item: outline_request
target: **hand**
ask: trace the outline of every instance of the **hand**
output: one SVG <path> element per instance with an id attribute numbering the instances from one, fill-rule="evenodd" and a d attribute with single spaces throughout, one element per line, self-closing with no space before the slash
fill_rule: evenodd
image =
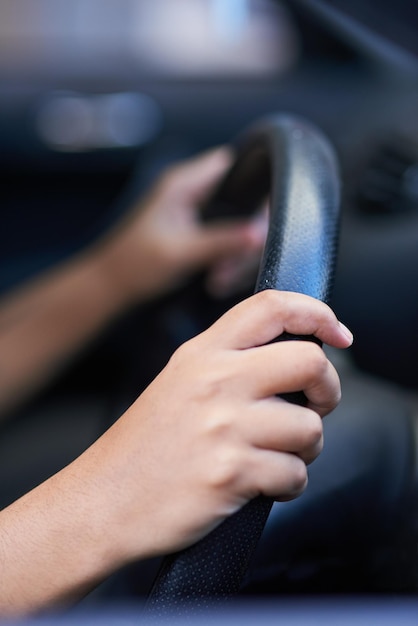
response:
<path id="1" fill-rule="evenodd" d="M 110 534 L 119 558 L 140 558 L 177 550 L 196 541 L 251 499 L 261 494 L 284 500 L 297 497 L 307 484 L 307 465 L 320 453 L 322 446 L 322 417 L 334 408 L 341 397 L 338 375 L 320 347 L 310 342 L 299 341 L 267 343 L 284 331 L 297 334 L 314 334 L 322 341 L 338 348 L 347 347 L 352 342 L 349 334 L 326 305 L 309 297 L 291 293 L 265 291 L 249 298 L 229 311 L 205 332 L 180 347 L 162 372 L 112 428 L 93 447 L 94 466 L 102 469 L 100 493 L 114 505 L 101 504 L 106 534 Z M 275 394 L 303 390 L 308 399 L 308 407 L 295 406 L 279 398 Z"/>
<path id="2" fill-rule="evenodd" d="M 261 251 L 267 236 L 269 222 L 268 213 L 268 207 L 267 205 L 256 211 L 252 218 L 248 221 L 247 226 L 251 228 L 254 245 L 243 248 L 234 254 L 230 254 L 224 258 L 213 264 L 206 278 L 206 287 L 209 293 L 215 298 L 219 298 L 242 294 L 246 289 L 249 294 L 253 291 L 260 264 Z"/>
<path id="3" fill-rule="evenodd" d="M 265 225 L 259 217 L 245 221 L 226 221 L 210 225 L 200 224 L 198 212 L 201 203 L 232 162 L 232 154 L 225 148 L 219 148 L 171 168 L 166 172 L 144 200 L 137 205 L 126 219 L 107 241 L 106 252 L 106 274 L 112 278 L 116 291 L 122 292 L 122 297 L 129 301 L 153 297 L 179 286 L 189 275 L 206 267 L 209 275 L 208 283 L 212 292 L 225 295 L 242 273 L 241 268 L 258 261 L 265 239 Z"/>
<path id="4" fill-rule="evenodd" d="M 318 344 L 300 341 L 268 343 L 283 331 L 298 334 L 313 334 L 326 343 L 341 349 L 351 344 L 350 335 L 325 304 L 302 295 L 266 291 L 253 296 L 229 311 L 206 331 L 180 348 L 161 373 L 122 417 L 80 457 L 0 513 L 0 550 L 4 575 L 0 589 L 0 613 L 4 616 L 20 616 L 75 601 L 113 572 L 132 561 L 176 551 L 198 540 L 259 493 L 283 500 L 296 497 L 306 486 L 308 464 L 320 453 L 322 445 L 321 416 L 332 410 L 339 400 L 340 388 L 337 374 Z M 306 408 L 290 404 L 275 394 L 303 390 L 309 401 Z"/>

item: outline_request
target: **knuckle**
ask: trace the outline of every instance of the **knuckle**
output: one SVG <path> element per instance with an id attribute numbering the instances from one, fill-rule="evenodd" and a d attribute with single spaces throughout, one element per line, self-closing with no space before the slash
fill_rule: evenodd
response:
<path id="1" fill-rule="evenodd" d="M 311 410 L 307 410 L 307 417 L 306 424 L 304 427 L 304 432 L 305 442 L 307 446 L 316 446 L 322 442 L 323 436 L 323 426 L 321 418 L 315 411 Z"/>
<path id="2" fill-rule="evenodd" d="M 218 442 L 227 442 L 233 433 L 234 427 L 233 420 L 230 419 L 227 411 L 219 411 L 211 412 L 206 421 L 205 429 L 205 433 L 216 446 Z M 216 385 L 214 391 L 210 388 L 209 393 L 216 393 Z"/>
<path id="3" fill-rule="evenodd" d="M 337 375 L 337 380 L 335 385 L 334 388 L 334 392 L 332 400 L 332 404 L 331 409 L 334 409 L 340 402 L 342 398 L 342 394 L 341 385 L 338 377 Z"/>
<path id="4" fill-rule="evenodd" d="M 322 408 L 322 416 L 325 416 L 335 409 L 338 405 L 341 399 L 341 395 L 334 394 L 328 398 L 326 404 L 324 401 L 324 405 Z"/>
<path id="5" fill-rule="evenodd" d="M 279 501 L 286 501 L 291 500 L 300 496 L 306 488 L 308 483 L 308 476 L 307 467 L 304 461 L 296 455 L 292 455 L 288 457 L 285 481 L 281 481 L 281 483 L 276 485 L 274 498 Z"/>
<path id="6" fill-rule="evenodd" d="M 307 469 L 306 464 L 302 460 L 295 456 L 294 459 L 294 465 L 292 469 L 291 479 L 290 484 L 290 490 L 292 494 L 298 494 L 302 493 L 305 489 L 307 485 L 308 479 Z"/>
<path id="7" fill-rule="evenodd" d="M 328 370 L 329 364 L 328 360 L 322 348 L 314 343 L 307 343 L 306 348 L 306 353 L 304 358 L 308 368 L 308 371 L 313 379 L 322 378 Z"/>
<path id="8" fill-rule="evenodd" d="M 323 448 L 323 438 L 321 438 L 315 445 L 311 446 L 307 452 L 305 454 L 301 455 L 302 460 L 304 461 L 306 465 L 308 465 L 314 461 L 321 453 Z"/>
<path id="9" fill-rule="evenodd" d="M 188 363 L 190 361 L 194 360 L 197 354 L 198 350 L 195 339 L 191 339 L 186 341 L 177 348 L 170 358 L 171 362 L 176 365 L 182 362 Z"/>
<path id="10" fill-rule="evenodd" d="M 228 448 L 224 448 L 216 454 L 213 462 L 208 470 L 208 481 L 212 488 L 216 490 L 232 488 L 238 482 L 243 464 L 240 459 L 240 455 L 236 449 Z"/>
<path id="11" fill-rule="evenodd" d="M 213 435 L 220 432 L 225 432 L 231 428 L 234 416 L 237 412 L 228 400 L 230 388 L 234 386 L 234 377 L 228 364 L 216 352 L 206 351 L 203 359 L 201 343 L 198 338 L 193 338 L 178 347 L 170 358 L 170 367 L 172 371 L 177 372 L 179 384 L 190 387 L 190 394 L 199 404 L 199 411 L 201 415 L 206 414 L 206 429 L 208 433 Z"/>
<path id="12" fill-rule="evenodd" d="M 183 361 L 187 359 L 187 349 L 185 348 L 185 344 L 183 344 L 175 350 L 171 355 L 168 362 L 167 367 L 173 370 L 177 370 L 182 367 Z"/>
<path id="13" fill-rule="evenodd" d="M 260 291 L 255 295 L 259 299 L 262 306 L 268 308 L 277 308 L 278 298 L 278 292 L 272 289 L 268 289 Z M 283 298 L 282 294 L 281 295 Z"/>

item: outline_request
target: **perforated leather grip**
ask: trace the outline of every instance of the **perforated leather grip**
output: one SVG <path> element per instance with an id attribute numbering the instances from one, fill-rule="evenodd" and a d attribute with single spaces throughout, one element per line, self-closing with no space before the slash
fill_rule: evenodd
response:
<path id="1" fill-rule="evenodd" d="M 211 219 L 231 214 L 236 208 L 240 215 L 251 211 L 270 193 L 270 218 L 268 235 L 255 290 L 276 289 L 303 293 L 324 301 L 329 301 L 335 268 L 339 222 L 339 178 L 336 158 L 333 150 L 321 132 L 306 121 L 291 115 L 283 114 L 263 119 L 238 139 L 236 162 L 217 190 L 210 202 L 203 210 L 203 219 Z M 187 549 L 165 559 L 147 602 L 146 613 L 155 615 L 172 614 L 183 615 L 190 611 L 207 607 L 238 592 L 252 555 L 268 517 L 272 504 L 268 498 L 260 497 L 250 502 L 201 541 Z"/>

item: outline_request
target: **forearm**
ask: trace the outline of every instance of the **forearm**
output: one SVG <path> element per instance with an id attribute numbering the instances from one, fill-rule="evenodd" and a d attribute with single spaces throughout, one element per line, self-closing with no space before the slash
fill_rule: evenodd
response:
<path id="1" fill-rule="evenodd" d="M 13 294 L 4 299 L 0 306 L 0 414 L 6 412 L 53 378 L 72 357 L 119 314 L 126 304 L 115 290 L 108 276 L 106 249 L 103 245 L 98 245 L 90 250 L 72 259 L 39 278 L 29 285 L 25 285 Z"/>
<path id="2" fill-rule="evenodd" d="M 175 168 L 160 180 L 143 200 L 137 204 L 93 247 L 67 262 L 0 303 L 0 414 L 4 414 L 48 382 L 83 347 L 118 315 L 129 307 L 159 296 L 184 283 L 189 275 L 248 250 L 258 251 L 264 240 L 251 223 L 202 225 L 198 217 L 198 207 L 230 163 L 231 155 L 226 150 L 217 150 Z"/>
<path id="3" fill-rule="evenodd" d="M 98 475 L 101 470 L 94 467 L 94 459 L 88 453 L 4 510 L 0 514 L 0 617 L 28 615 L 50 608 L 64 608 L 78 601 L 106 577 L 122 565 L 124 556 L 120 544 L 123 537 L 122 529 L 118 527 L 119 537 L 113 530 L 112 515 L 105 478 Z"/>

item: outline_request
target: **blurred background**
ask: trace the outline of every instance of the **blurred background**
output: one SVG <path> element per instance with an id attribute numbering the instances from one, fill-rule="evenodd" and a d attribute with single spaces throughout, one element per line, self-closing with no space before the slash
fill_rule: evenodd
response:
<path id="1" fill-rule="evenodd" d="M 415 402 L 418 392 L 418 4 L 417 0 L 332 0 L 71 0 L 0 0 L 0 292 L 4 292 L 93 240 L 119 217 L 134 196 L 144 191 L 167 164 L 218 144 L 228 142 L 253 121 L 267 114 L 287 111 L 305 116 L 320 127 L 333 142 L 340 160 L 343 190 L 341 244 L 333 302 L 336 312 L 353 331 L 356 339 L 350 353 L 355 369 L 396 387 Z M 53 388 L 102 391 L 114 385 L 115 355 L 123 365 L 126 355 L 117 333 Z M 5 424 L 6 444 L 11 450 L 17 438 Z M 75 432 L 70 426 L 59 435 L 67 444 Z M 107 408 L 111 420 L 117 408 Z"/>
<path id="2" fill-rule="evenodd" d="M 415 225 L 418 191 L 416 25 L 418 12 L 414 0 L 376 2 L 243 0 L 97 0 L 2 0 L 0 6 L 0 191 L 2 218 L 0 233 L 0 290 L 6 289 L 91 239 L 109 224 L 124 204 L 122 198 L 134 178 L 136 191 L 146 187 L 168 162 L 231 139 L 248 124 L 269 112 L 286 111 L 302 114 L 322 128 L 333 142 L 341 159 L 345 215 L 335 305 L 357 336 L 354 353 L 361 365 L 415 388 L 418 368 L 418 332 L 415 326 L 418 299 L 415 255 L 418 234 Z"/>

